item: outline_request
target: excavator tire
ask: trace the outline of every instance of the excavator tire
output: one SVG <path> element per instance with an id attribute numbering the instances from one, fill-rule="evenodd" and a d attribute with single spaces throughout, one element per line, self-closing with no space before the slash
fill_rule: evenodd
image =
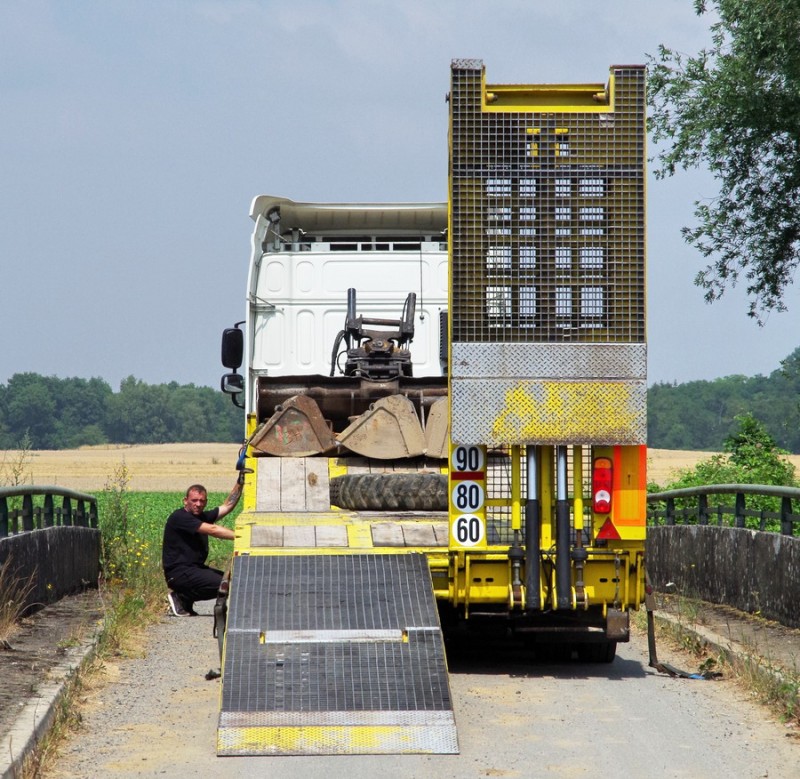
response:
<path id="1" fill-rule="evenodd" d="M 368 511 L 372 510 L 427 511 L 444 511 L 448 510 L 447 476 L 442 474 L 400 473 L 390 474 L 355 474 L 337 477 L 331 480 L 331 503 L 344 509 Z"/>

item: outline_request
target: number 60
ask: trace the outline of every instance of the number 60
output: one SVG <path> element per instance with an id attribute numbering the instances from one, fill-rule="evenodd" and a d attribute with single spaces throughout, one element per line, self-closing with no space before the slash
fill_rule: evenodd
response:
<path id="1" fill-rule="evenodd" d="M 458 543 L 465 546 L 471 546 L 480 543 L 483 537 L 483 523 L 480 517 L 473 515 L 464 515 L 459 517 L 454 524 L 454 536 Z"/>

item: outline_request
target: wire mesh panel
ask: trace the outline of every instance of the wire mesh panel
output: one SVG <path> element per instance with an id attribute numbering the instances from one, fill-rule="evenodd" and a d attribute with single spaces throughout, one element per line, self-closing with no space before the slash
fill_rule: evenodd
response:
<path id="1" fill-rule="evenodd" d="M 450 242 L 453 442 L 497 445 L 552 442 L 643 443 L 645 429 L 645 236 L 644 203 L 645 72 L 640 66 L 612 66 L 608 84 L 550 86 L 486 85 L 481 60 L 457 60 L 452 63 L 450 106 Z M 555 398 L 559 418 L 570 423 L 565 431 L 560 424 L 532 425 L 529 417 Z M 481 357 L 463 368 L 477 349 Z M 519 422 L 496 425 L 500 417 Z"/>

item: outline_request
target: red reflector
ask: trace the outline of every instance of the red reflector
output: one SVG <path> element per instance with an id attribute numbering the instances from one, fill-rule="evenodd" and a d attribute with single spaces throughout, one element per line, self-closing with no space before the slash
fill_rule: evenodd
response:
<path id="1" fill-rule="evenodd" d="M 596 537 L 597 539 L 614 540 L 620 540 L 620 535 L 616 528 L 613 524 L 610 519 L 607 519 L 599 531 Z"/>
<path id="2" fill-rule="evenodd" d="M 599 457 L 594 460 L 592 478 L 592 494 L 593 510 L 596 513 L 607 514 L 611 512 L 611 497 L 613 481 L 612 478 L 612 463 L 610 459 L 605 457 Z"/>

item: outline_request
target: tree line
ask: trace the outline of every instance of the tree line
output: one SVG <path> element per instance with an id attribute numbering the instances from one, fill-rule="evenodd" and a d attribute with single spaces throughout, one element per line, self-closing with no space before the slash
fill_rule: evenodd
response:
<path id="1" fill-rule="evenodd" d="M 780 363 L 780 368 L 765 376 L 731 376 L 710 381 L 694 381 L 681 384 L 657 383 L 648 389 L 648 445 L 655 448 L 709 450 L 721 451 L 727 438 L 737 430 L 737 416 L 749 415 L 758 420 L 780 448 L 792 453 L 800 453 L 800 347 Z"/>
<path id="2" fill-rule="evenodd" d="M 217 389 L 174 383 L 150 385 L 131 376 L 122 381 L 117 393 L 103 379 L 61 378 L 43 376 L 35 373 L 16 373 L 4 385 L 0 383 L 0 448 L 69 449 L 87 445 L 116 444 L 143 444 L 185 442 L 236 442 L 242 440 L 244 432 L 243 412 Z"/>

